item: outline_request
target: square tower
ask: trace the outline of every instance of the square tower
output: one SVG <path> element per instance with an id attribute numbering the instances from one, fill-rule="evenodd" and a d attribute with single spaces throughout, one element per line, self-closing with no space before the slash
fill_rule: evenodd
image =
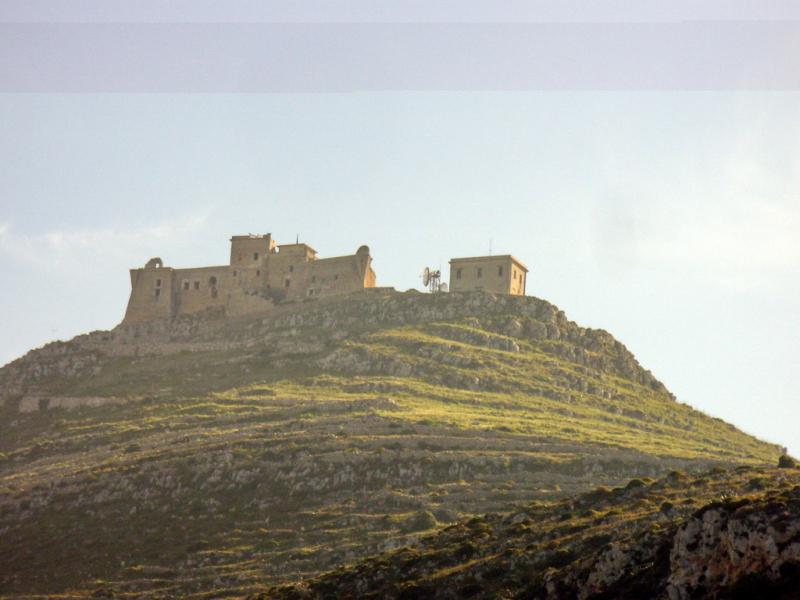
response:
<path id="1" fill-rule="evenodd" d="M 250 234 L 246 235 L 233 236 L 230 240 L 231 244 L 230 266 L 241 267 L 256 267 L 260 266 L 263 260 L 267 258 L 269 254 L 273 252 L 276 245 L 270 234 L 260 235 L 254 235 Z"/>
<path id="2" fill-rule="evenodd" d="M 510 255 L 476 257 L 450 259 L 450 292 L 483 290 L 488 292 L 515 295 L 525 295 L 526 288 L 527 268 L 522 262 Z"/>

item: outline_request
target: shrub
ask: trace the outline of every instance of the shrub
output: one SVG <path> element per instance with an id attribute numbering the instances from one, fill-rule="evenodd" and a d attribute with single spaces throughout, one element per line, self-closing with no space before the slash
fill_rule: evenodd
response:
<path id="1" fill-rule="evenodd" d="M 427 530 L 436 526 L 437 522 L 434 516 L 429 511 L 418 511 L 401 526 L 401 530 L 405 532 L 411 532 Z"/>
<path id="2" fill-rule="evenodd" d="M 646 483 L 640 479 L 633 479 L 629 481 L 630 482 L 626 485 L 625 489 L 629 490 L 631 489 L 640 488 L 646 486 Z"/>
<path id="3" fill-rule="evenodd" d="M 793 458 L 786 454 L 784 454 L 779 458 L 778 463 L 778 468 L 797 468 L 797 463 Z"/>
<path id="4" fill-rule="evenodd" d="M 550 556 L 546 559 L 545 563 L 547 567 L 560 568 L 570 564 L 575 561 L 578 557 L 574 550 L 561 548 L 557 550 Z"/>
<path id="5" fill-rule="evenodd" d="M 477 545 L 469 541 L 465 541 L 454 553 L 455 557 L 459 560 L 463 561 L 468 559 L 475 555 L 478 551 Z"/>
<path id="6" fill-rule="evenodd" d="M 673 470 L 665 477 L 672 482 L 676 482 L 681 481 L 686 479 L 687 477 L 685 473 L 681 471 Z"/>

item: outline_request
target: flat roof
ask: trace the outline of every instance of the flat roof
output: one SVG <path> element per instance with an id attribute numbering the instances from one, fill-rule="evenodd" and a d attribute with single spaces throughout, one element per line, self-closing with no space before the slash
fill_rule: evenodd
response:
<path id="1" fill-rule="evenodd" d="M 509 260 L 515 263 L 526 272 L 530 271 L 523 262 L 511 255 L 492 255 L 490 256 L 467 257 L 461 258 L 452 258 L 449 262 L 450 264 L 462 262 L 488 262 L 497 261 L 498 259 L 505 260 Z"/>
<path id="2" fill-rule="evenodd" d="M 309 245 L 305 243 L 291 243 L 289 244 L 277 244 L 278 248 L 285 248 L 289 249 L 295 247 L 304 247 L 310 250 L 317 255 L 317 251 Z"/>
<path id="3" fill-rule="evenodd" d="M 239 235 L 235 235 L 230 238 L 230 241 L 252 240 L 265 239 L 271 237 L 270 233 L 265 234 L 255 234 Z"/>

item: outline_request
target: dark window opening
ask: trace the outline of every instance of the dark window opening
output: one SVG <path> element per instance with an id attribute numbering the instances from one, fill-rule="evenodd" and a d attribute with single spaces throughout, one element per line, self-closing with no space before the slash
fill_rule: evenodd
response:
<path id="1" fill-rule="evenodd" d="M 238 271 L 236 270 L 234 270 L 232 274 L 233 277 L 237 277 Z"/>
<path id="2" fill-rule="evenodd" d="M 256 253 L 253 253 L 253 260 L 256 261 L 257 261 L 259 257 L 259 253 L 258 252 L 254 252 Z"/>
<path id="3" fill-rule="evenodd" d="M 157 279 L 156 282 L 156 287 L 161 287 L 162 283 L 162 281 L 161 279 Z"/>
<path id="4" fill-rule="evenodd" d="M 256 271 L 256 276 L 259 277 L 261 276 L 261 271 L 259 270 Z"/>
<path id="5" fill-rule="evenodd" d="M 184 281 L 183 284 L 183 289 L 185 290 L 189 290 L 190 286 L 189 282 L 188 281 Z"/>
<path id="6" fill-rule="evenodd" d="M 290 271 L 288 272 L 293 272 L 294 268 L 292 265 L 290 265 L 288 270 Z"/>
<path id="7" fill-rule="evenodd" d="M 482 268 L 478 268 L 477 271 L 477 278 L 482 278 Z"/>
<path id="8" fill-rule="evenodd" d="M 498 267 L 498 276 L 502 276 L 503 274 L 503 267 L 502 265 Z"/>
<path id="9" fill-rule="evenodd" d="M 286 279 L 285 282 L 285 288 L 289 288 L 290 286 L 291 281 L 290 279 Z"/>
<path id="10" fill-rule="evenodd" d="M 462 269 L 458 268 L 456 272 L 456 279 L 459 280 L 461 279 L 462 273 Z"/>
<path id="11" fill-rule="evenodd" d="M 212 286 L 216 286 L 217 282 L 217 278 L 215 276 L 211 276 L 209 279 L 209 285 Z"/>
<path id="12" fill-rule="evenodd" d="M 337 273 L 335 276 L 334 274 L 334 280 L 338 280 L 339 276 Z"/>
<path id="13" fill-rule="evenodd" d="M 158 288 L 154 290 L 156 299 L 157 298 L 161 296 L 160 295 L 161 289 L 158 289 Z"/>
<path id="14" fill-rule="evenodd" d="M 194 284 L 194 288 L 195 290 L 199 290 L 200 288 L 200 283 L 199 281 L 195 281 Z"/>

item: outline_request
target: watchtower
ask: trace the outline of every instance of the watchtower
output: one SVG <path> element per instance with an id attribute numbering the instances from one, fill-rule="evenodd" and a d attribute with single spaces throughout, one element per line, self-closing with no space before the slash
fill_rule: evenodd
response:
<path id="1" fill-rule="evenodd" d="M 234 236 L 230 239 L 231 245 L 230 266 L 243 267 L 256 267 L 272 253 L 276 246 L 271 234 L 259 235 L 251 235 L 244 235 Z"/>

